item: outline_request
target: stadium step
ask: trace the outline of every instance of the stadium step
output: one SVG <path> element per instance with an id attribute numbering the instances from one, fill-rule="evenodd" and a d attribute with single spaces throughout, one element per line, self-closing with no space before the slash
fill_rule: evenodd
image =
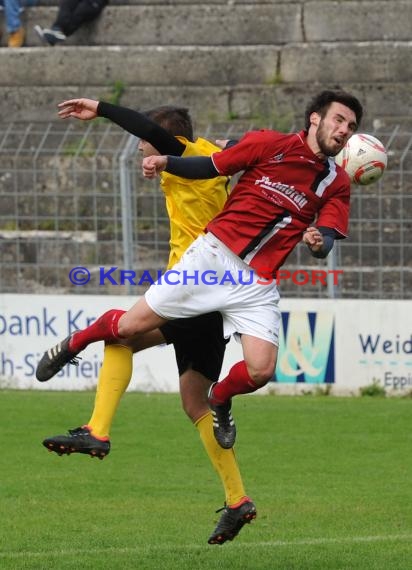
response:
<path id="1" fill-rule="evenodd" d="M 409 101 L 412 79 L 404 76 L 410 60 L 410 42 L 386 42 L 326 42 L 318 44 L 294 43 L 283 46 L 143 46 L 88 46 L 45 48 L 25 48 L 6 51 L 1 59 L 0 97 L 4 104 L 0 107 L 0 120 L 54 120 L 57 103 L 63 99 L 82 96 L 100 99 L 119 100 L 122 104 L 134 107 L 145 108 L 168 102 L 188 105 L 198 120 L 209 122 L 240 118 L 288 129 L 296 122 L 300 125 L 308 94 L 314 89 L 314 77 L 316 89 L 340 85 L 357 93 L 365 103 L 367 111 L 366 124 L 370 126 L 377 117 L 380 121 L 397 120 L 402 124 L 409 115 Z"/>
<path id="2" fill-rule="evenodd" d="M 304 0 L 297 2 L 252 0 L 150 0 L 112 0 L 98 20 L 82 28 L 61 47 L 43 46 L 33 30 L 35 24 L 50 25 L 57 10 L 57 0 L 40 0 L 35 7 L 27 8 L 24 15 L 27 32 L 27 47 L 19 49 L 2 49 L 0 61 L 0 121 L 52 120 L 56 104 L 66 97 L 86 96 L 109 99 L 130 106 L 147 107 L 167 102 L 187 104 L 200 121 L 243 119 L 284 129 L 301 123 L 303 108 L 309 93 L 324 87 L 344 86 L 359 95 L 365 103 L 369 125 L 375 120 L 403 123 L 410 114 L 408 101 L 412 83 L 409 71 L 411 2 L 400 0 L 387 9 L 387 0 L 355 2 L 351 0 Z M 6 33 L 0 39 L 5 46 Z"/>
<path id="3" fill-rule="evenodd" d="M 387 0 L 365 1 L 355 3 L 346 1 L 318 0 L 305 2 L 225 1 L 219 0 L 204 2 L 193 0 L 173 2 L 162 1 L 142 3 L 138 0 L 112 0 L 98 19 L 82 28 L 67 40 L 66 45 L 159 45 L 222 45 L 282 45 L 293 42 L 306 42 L 310 44 L 320 42 L 410 40 L 410 22 L 412 18 L 412 5 L 409 1 L 401 0 L 391 5 L 391 10 L 387 10 Z M 24 15 L 27 32 L 26 43 L 28 47 L 42 45 L 33 29 L 33 25 L 51 26 L 57 11 L 57 1 L 44 6 L 45 0 L 41 0 L 35 7 L 27 8 Z M 356 18 L 354 18 L 354 3 L 356 7 Z"/>

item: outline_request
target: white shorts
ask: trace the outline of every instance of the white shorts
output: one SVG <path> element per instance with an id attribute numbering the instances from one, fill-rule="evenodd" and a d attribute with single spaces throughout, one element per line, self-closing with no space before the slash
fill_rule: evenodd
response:
<path id="1" fill-rule="evenodd" d="M 278 307 L 279 295 L 275 280 L 268 282 L 257 275 L 254 271 L 212 234 L 208 233 L 197 238 L 184 254 L 178 263 L 149 288 L 145 295 L 145 299 L 152 310 L 160 316 L 167 319 L 186 318 L 214 311 L 222 312 L 224 331 L 226 338 L 235 333 L 246 334 L 266 340 L 278 346 L 278 336 L 280 320 L 280 311 Z"/>

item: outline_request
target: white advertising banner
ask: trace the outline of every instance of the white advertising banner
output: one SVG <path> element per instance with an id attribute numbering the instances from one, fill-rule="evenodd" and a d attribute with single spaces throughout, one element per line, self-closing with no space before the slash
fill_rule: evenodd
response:
<path id="1" fill-rule="evenodd" d="M 412 327 L 411 323 L 412 301 L 287 299 L 281 299 L 282 318 L 278 364 L 274 381 L 269 383 L 267 390 L 290 393 L 330 386 L 332 393 L 358 393 L 359 388 L 375 382 L 390 392 L 404 393 L 412 389 Z M 112 308 L 127 309 L 136 301 L 135 297 L 116 296 L 56 295 L 22 295 L 0 294 L 0 387 L 57 390 L 78 390 L 89 389 L 95 386 L 103 355 L 103 342 L 95 343 L 82 352 L 79 366 L 68 365 L 56 377 L 45 383 L 35 380 L 35 368 L 44 351 L 54 345 L 75 330 L 83 328 L 105 311 Z M 129 389 L 144 391 L 178 391 L 178 377 L 173 348 L 169 346 L 159 346 L 147 350 L 135 356 L 133 376 Z M 231 365 L 242 358 L 240 345 L 232 339 L 228 346 L 222 375 L 226 374 Z"/>
<path id="2" fill-rule="evenodd" d="M 412 325 L 409 317 L 412 313 L 412 301 L 393 300 L 389 301 L 377 300 L 286 300 L 281 300 L 282 316 L 282 326 L 280 332 L 280 345 L 276 376 L 277 386 L 295 384 L 295 389 L 307 389 L 309 385 L 320 384 L 331 384 L 332 392 L 339 394 L 359 394 L 359 388 L 375 383 L 384 388 L 387 392 L 404 393 L 412 389 Z"/>
<path id="3" fill-rule="evenodd" d="M 31 388 L 53 390 L 80 390 L 94 388 L 103 356 L 104 343 L 100 342 L 91 345 L 81 353 L 81 359 L 78 366 L 69 365 L 51 380 L 44 383 L 38 382 L 35 377 L 36 366 L 44 351 L 53 346 L 77 329 L 82 329 L 110 308 L 129 309 L 137 298 L 122 296 L 52 295 L 0 295 L 0 385 L 6 387 Z M 135 357 L 133 376 L 130 389 L 146 391 L 178 391 L 177 369 L 174 358 L 174 352 L 171 347 L 161 346 L 144 351 Z"/>

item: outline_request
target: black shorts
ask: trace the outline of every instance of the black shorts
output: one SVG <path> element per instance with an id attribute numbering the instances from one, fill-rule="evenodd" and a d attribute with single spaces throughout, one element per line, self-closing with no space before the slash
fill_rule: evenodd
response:
<path id="1" fill-rule="evenodd" d="M 176 360 L 180 376 L 189 369 L 195 370 L 203 375 L 211 381 L 217 381 L 221 371 L 226 345 L 228 341 L 223 335 L 223 323 L 221 315 L 218 311 L 190 318 L 171 320 L 159 328 L 166 339 L 167 344 L 173 344 L 175 350 Z"/>

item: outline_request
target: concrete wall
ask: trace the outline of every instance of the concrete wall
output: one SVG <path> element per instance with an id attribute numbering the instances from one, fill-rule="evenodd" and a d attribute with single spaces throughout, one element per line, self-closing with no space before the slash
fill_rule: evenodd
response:
<path id="1" fill-rule="evenodd" d="M 275 120 L 282 115 L 289 115 L 295 122 L 301 118 L 302 108 L 310 95 L 324 87 L 342 86 L 358 95 L 366 105 L 366 122 L 372 124 L 376 118 L 381 122 L 408 124 L 411 107 L 412 65 L 412 46 L 409 23 L 412 19 L 412 2 L 404 0 L 394 2 L 361 0 L 281 2 L 199 0 L 161 1 L 143 3 L 138 0 L 113 0 L 97 21 L 81 29 L 64 44 L 53 48 L 43 46 L 32 29 L 34 24 L 51 25 L 57 9 L 51 0 L 40 0 L 42 4 L 26 10 L 27 47 L 12 50 L 5 48 L 0 50 L 0 121 L 17 120 L 53 120 L 55 105 L 64 98 L 79 96 L 102 98 L 113 96 L 115 81 L 125 88 L 121 103 L 136 107 L 145 107 L 167 102 L 188 104 L 199 120 L 226 120 L 232 118 Z"/>

